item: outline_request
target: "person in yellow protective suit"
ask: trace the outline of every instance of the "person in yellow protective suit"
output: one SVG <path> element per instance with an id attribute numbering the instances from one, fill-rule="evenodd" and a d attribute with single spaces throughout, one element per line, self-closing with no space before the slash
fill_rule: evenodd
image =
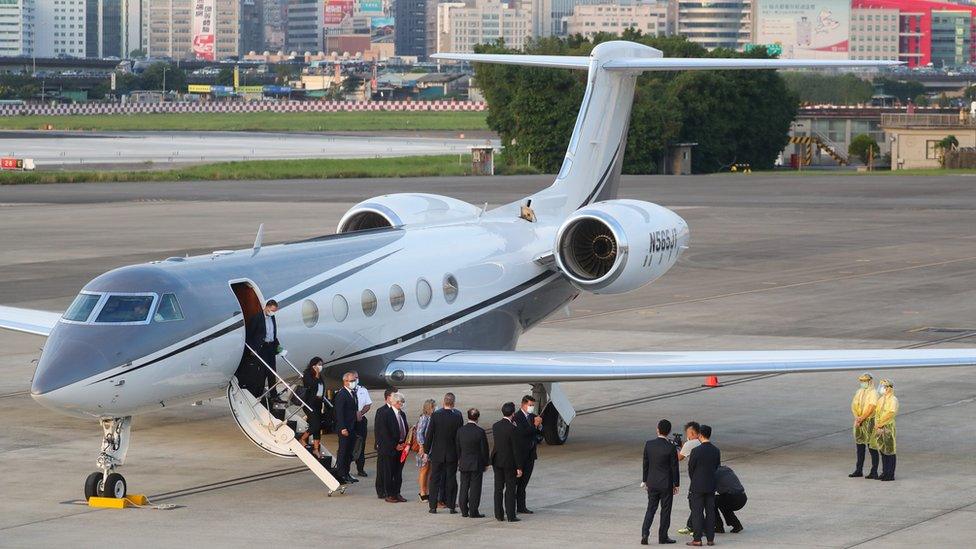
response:
<path id="1" fill-rule="evenodd" d="M 863 477 L 863 468 L 867 447 L 874 434 L 874 414 L 878 398 L 878 394 L 872 382 L 873 378 L 870 374 L 866 373 L 859 376 L 860 387 L 856 392 L 852 400 L 851 407 L 853 418 L 853 436 L 856 448 L 856 464 L 854 472 L 848 475 L 852 478 Z M 866 478 L 871 479 L 878 479 L 878 464 L 879 458 L 878 451 L 873 447 L 869 449 L 871 460 L 871 469 Z"/>
<path id="2" fill-rule="evenodd" d="M 874 435 L 871 440 L 871 447 L 880 451 L 883 471 L 879 479 L 883 481 L 895 481 L 896 451 L 896 423 L 895 418 L 898 412 L 899 406 L 898 400 L 895 396 L 892 381 L 883 378 L 879 384 L 879 389 L 882 393 L 877 402 L 874 419 Z"/>

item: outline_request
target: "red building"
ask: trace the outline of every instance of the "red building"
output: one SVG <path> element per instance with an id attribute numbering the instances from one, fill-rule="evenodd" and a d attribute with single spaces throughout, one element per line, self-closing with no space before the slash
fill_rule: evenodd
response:
<path id="1" fill-rule="evenodd" d="M 898 10 L 898 59 L 906 62 L 911 67 L 933 64 L 937 66 L 962 64 L 976 62 L 976 6 L 917 0 L 852 0 L 852 15 L 860 10 Z M 856 33 L 855 25 L 861 24 L 852 17 L 851 34 Z"/>

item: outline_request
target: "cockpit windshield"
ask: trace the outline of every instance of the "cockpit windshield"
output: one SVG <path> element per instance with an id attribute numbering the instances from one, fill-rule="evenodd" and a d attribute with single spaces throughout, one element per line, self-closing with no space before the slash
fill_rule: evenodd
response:
<path id="1" fill-rule="evenodd" d="M 151 295 L 109 295 L 97 316 L 95 320 L 96 323 L 140 323 L 147 322 L 155 297 Z"/>
<path id="2" fill-rule="evenodd" d="M 154 322 L 165 322 L 179 320 L 183 320 L 183 313 L 177 300 L 175 294 L 164 294 L 161 298 L 154 317 Z"/>
<path id="3" fill-rule="evenodd" d="M 76 298 L 64 314 L 63 319 L 76 322 L 86 322 L 100 299 L 102 295 L 96 294 L 81 293 Z"/>

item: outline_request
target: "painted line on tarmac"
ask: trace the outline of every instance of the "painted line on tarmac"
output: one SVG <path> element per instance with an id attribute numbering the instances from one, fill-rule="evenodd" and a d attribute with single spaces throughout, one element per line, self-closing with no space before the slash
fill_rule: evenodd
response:
<path id="1" fill-rule="evenodd" d="M 10 398 L 15 397 L 28 395 L 30 391 L 24 390 L 20 391 L 18 391 L 0 395 L 0 399 Z"/>
<path id="2" fill-rule="evenodd" d="M 972 261 L 976 260 L 976 256 L 967 257 L 929 263 L 842 276 L 824 278 L 772 287 L 766 287 L 714 295 L 705 297 L 674 301 L 644 306 L 632 307 L 579 315 L 566 318 L 545 320 L 540 324 L 544 325 L 568 322 L 578 320 L 606 316 L 614 314 L 639 311 L 688 304 L 699 303 L 719 299 L 762 293 L 771 291 L 801 287 L 829 282 L 855 279 L 948 265 L 956 263 Z"/>
<path id="3" fill-rule="evenodd" d="M 889 531 L 867 539 L 845 546 L 845 549 L 849 549 L 863 545 L 909 529 L 914 527 L 953 513 L 964 510 L 965 508 L 976 504 L 976 500 L 974 500 L 952 509 L 945 510 L 930 516 L 926 518 Z"/>

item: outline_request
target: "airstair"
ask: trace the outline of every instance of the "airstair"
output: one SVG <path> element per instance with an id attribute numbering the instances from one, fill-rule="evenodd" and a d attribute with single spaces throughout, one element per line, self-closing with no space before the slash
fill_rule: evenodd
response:
<path id="1" fill-rule="evenodd" d="M 273 369 L 249 346 L 245 344 L 248 351 L 279 380 L 276 386 L 269 388 L 260 398 L 256 398 L 249 390 L 240 386 L 236 377 L 232 378 L 228 386 L 227 394 L 232 414 L 244 434 L 258 447 L 275 456 L 286 458 L 298 458 L 328 487 L 330 496 L 337 492 L 344 493 L 345 488 L 316 457 L 311 454 L 297 437 L 295 432 L 288 424 L 291 419 L 306 410 L 312 410 L 300 397 L 292 386 Z M 284 420 L 275 417 L 264 404 L 265 397 L 277 394 L 278 387 L 284 387 L 282 394 L 287 394 L 287 403 L 300 403 L 286 408 Z M 322 455 L 331 457 L 334 464 L 336 459 L 323 445 L 319 445 Z M 298 376 L 302 374 L 286 357 L 281 356 Z"/>

